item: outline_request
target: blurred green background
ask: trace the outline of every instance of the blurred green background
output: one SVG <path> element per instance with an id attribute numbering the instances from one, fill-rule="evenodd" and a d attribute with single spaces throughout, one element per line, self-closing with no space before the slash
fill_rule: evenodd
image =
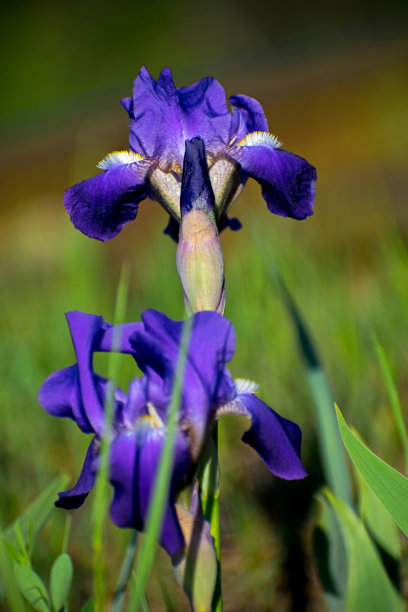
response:
<path id="1" fill-rule="evenodd" d="M 238 441 L 246 423 L 232 417 L 221 424 L 223 575 L 226 611 L 324 610 L 312 557 L 313 493 L 323 481 L 316 445 L 316 426 L 290 321 L 268 277 L 252 226 L 256 218 L 284 277 L 307 320 L 331 379 L 334 396 L 346 415 L 378 454 L 401 470 L 404 463 L 371 339 L 375 330 L 389 355 L 404 407 L 408 399 L 408 320 L 407 187 L 408 135 L 407 6 L 405 2 L 287 3 L 236 0 L 232 2 L 109 2 L 105 0 L 55 3 L 27 0 L 3 5 L 0 16 L 1 82 L 0 113 L 0 276 L 0 397 L 2 436 L 0 447 L 0 521 L 8 525 L 60 470 L 77 478 L 88 441 L 71 422 L 58 421 L 46 415 L 37 403 L 37 390 L 49 372 L 70 364 L 74 358 L 63 312 L 73 308 L 112 317 L 115 292 L 123 260 L 131 265 L 131 286 L 127 317 L 134 321 L 145 308 L 158 308 L 173 317 L 184 317 L 183 300 L 175 265 L 175 244 L 161 234 L 167 218 L 156 202 L 143 202 L 137 219 L 109 244 L 94 242 L 75 231 L 61 204 L 64 190 L 71 184 L 94 174 L 96 163 L 110 151 L 128 147 L 128 119 L 118 100 L 131 94 L 132 82 L 143 63 L 156 78 L 161 68 L 170 65 L 177 86 L 188 85 L 207 75 L 216 76 L 229 95 L 243 92 L 262 102 L 271 129 L 289 150 L 308 158 L 318 169 L 315 215 L 302 223 L 269 215 L 257 184 L 249 184 L 233 209 L 244 225 L 239 233 L 223 232 L 227 281 L 227 315 L 235 325 L 239 344 L 231 369 L 234 376 L 252 378 L 260 383 L 261 397 L 281 414 L 300 423 L 304 436 L 303 456 L 310 478 L 300 483 L 285 483 L 273 478 L 251 450 Z M 88 534 L 90 502 L 74 515 L 69 551 L 74 558 L 76 582 L 71 607 L 75 611 L 91 592 L 91 543 Z M 187 609 L 163 553 L 151 581 L 150 599 L 153 611 L 165 609 L 160 587 L 171 592 L 177 610 Z M 37 568 L 45 574 L 61 543 L 64 516 L 59 511 L 35 548 Z M 109 589 L 113 588 L 127 535 L 112 527 L 109 531 Z"/>

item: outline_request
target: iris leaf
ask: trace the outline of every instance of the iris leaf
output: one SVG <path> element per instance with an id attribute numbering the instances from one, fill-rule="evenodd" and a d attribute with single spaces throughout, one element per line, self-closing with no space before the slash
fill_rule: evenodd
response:
<path id="1" fill-rule="evenodd" d="M 329 490 L 325 488 L 323 502 L 330 505 L 336 514 L 344 539 L 348 561 L 348 572 L 347 587 L 345 593 L 345 609 L 349 612 L 360 612 L 365 609 L 371 612 L 401 612 L 405 609 L 402 598 L 390 581 L 381 562 L 379 555 L 371 539 L 362 522 L 351 509 L 345 503 L 334 496 Z"/>
<path id="2" fill-rule="evenodd" d="M 337 414 L 341 435 L 346 448 L 355 466 L 367 484 L 377 496 L 394 520 L 406 535 L 408 535 L 408 517 L 407 513 L 408 503 L 408 479 L 377 456 L 366 446 L 360 441 L 347 425 L 338 407 L 336 406 Z"/>

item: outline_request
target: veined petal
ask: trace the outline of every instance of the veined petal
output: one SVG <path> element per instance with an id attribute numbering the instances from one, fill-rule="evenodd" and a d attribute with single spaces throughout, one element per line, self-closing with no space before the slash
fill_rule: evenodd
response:
<path id="1" fill-rule="evenodd" d="M 229 153 L 241 166 L 244 174 L 257 180 L 262 188 L 262 194 L 270 211 L 284 217 L 288 216 L 297 219 L 303 219 L 311 215 L 314 202 L 314 184 L 317 177 L 315 168 L 304 159 L 292 153 L 266 145 L 245 146 L 245 140 L 242 146 L 237 146 L 230 149 Z"/>
<path id="2" fill-rule="evenodd" d="M 55 503 L 56 506 L 62 508 L 70 510 L 79 508 L 84 502 L 87 496 L 95 484 L 96 477 L 95 462 L 98 449 L 98 443 L 96 437 L 94 437 L 88 449 L 80 476 L 77 482 L 73 488 L 67 491 L 58 493 L 59 498 Z"/>
<path id="3" fill-rule="evenodd" d="M 136 430 L 119 435 L 113 443 L 111 449 L 110 479 L 114 489 L 114 496 L 110 510 L 112 521 L 120 527 L 131 527 L 139 530 L 143 530 L 155 481 L 157 471 L 164 442 L 165 429 L 149 427 L 144 431 Z M 174 490 L 177 484 L 182 481 L 189 468 L 190 460 L 187 439 L 181 434 L 177 434 L 175 442 L 174 462 L 168 497 L 160 539 L 160 543 L 171 556 L 177 553 L 184 547 L 184 539 L 177 518 L 174 502 Z"/>
<path id="4" fill-rule="evenodd" d="M 95 433 L 101 434 L 104 426 L 104 408 L 105 394 L 101 388 L 96 385 L 96 378 L 93 372 L 92 367 L 93 352 L 97 338 L 103 331 L 104 322 L 101 316 L 85 314 L 78 311 L 71 311 L 66 314 L 77 358 L 80 390 L 86 415 Z"/>
<path id="5" fill-rule="evenodd" d="M 282 417 L 253 394 L 244 393 L 237 396 L 236 401 L 238 405 L 236 410 L 229 410 L 230 413 L 236 412 L 243 415 L 242 406 L 247 411 L 247 415 L 252 421 L 250 429 L 243 434 L 242 440 L 253 448 L 263 460 L 271 472 L 277 476 L 287 480 L 300 479 L 307 475 L 300 458 L 301 436 L 300 428 L 294 423 Z"/>
<path id="6" fill-rule="evenodd" d="M 180 418 L 184 425 L 191 429 L 192 447 L 198 452 L 206 434 L 211 409 L 217 405 L 228 402 L 235 393 L 235 384 L 225 365 L 231 360 L 235 350 L 235 334 L 232 324 L 220 314 L 209 311 L 204 311 L 195 314 L 185 369 Z M 173 321 L 158 311 L 148 310 L 143 313 L 144 331 L 138 330 L 131 339 L 131 343 L 134 347 L 136 361 L 143 372 L 150 366 L 163 379 L 166 392 L 170 397 L 180 346 L 182 322 Z"/>
<path id="7" fill-rule="evenodd" d="M 79 377 L 78 364 L 66 368 L 55 372 L 50 375 L 43 384 L 40 389 L 38 399 L 41 406 L 52 416 L 69 418 L 75 421 L 83 432 L 91 434 L 94 430 L 88 419 L 82 398 Z"/>
<path id="8" fill-rule="evenodd" d="M 133 150 L 141 155 L 158 160 L 160 167 L 164 170 L 170 167 L 174 170 L 181 172 L 185 148 L 185 140 L 200 135 L 205 142 L 208 154 L 214 154 L 223 148 L 228 142 L 231 118 L 226 102 L 224 90 L 220 84 L 212 78 L 205 78 L 188 87 L 176 88 L 169 68 L 163 69 L 158 80 L 154 80 L 144 66 L 134 82 L 133 97 L 122 100 L 122 104 L 127 111 L 131 120 L 131 128 L 130 143 Z"/>
<path id="9" fill-rule="evenodd" d="M 88 236 L 104 241 L 108 240 L 116 236 L 123 228 L 125 224 L 136 218 L 139 203 L 146 197 L 145 177 L 152 163 L 145 160 L 134 161 L 130 163 L 123 163 L 123 152 L 112 154 L 100 162 L 106 169 L 103 173 L 74 185 L 65 192 L 63 203 L 75 227 Z M 135 155 L 128 152 L 127 155 Z"/>

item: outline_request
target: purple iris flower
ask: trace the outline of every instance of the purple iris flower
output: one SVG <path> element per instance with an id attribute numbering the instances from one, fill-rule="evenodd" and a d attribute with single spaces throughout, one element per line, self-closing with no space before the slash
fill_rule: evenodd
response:
<path id="1" fill-rule="evenodd" d="M 50 375 L 39 391 L 39 402 L 50 415 L 72 418 L 84 433 L 93 434 L 79 479 L 73 488 L 60 494 L 56 506 L 68 509 L 79 508 L 94 485 L 99 462 L 98 451 L 105 424 L 104 405 L 109 381 L 94 372 L 92 363 L 94 352 L 112 350 L 114 340 L 120 336 L 120 346 L 115 342 L 117 352 L 131 354 L 144 375 L 131 381 L 127 395 L 117 387 L 114 394 L 114 405 L 110 447 L 110 479 L 114 492 L 110 510 L 112 521 L 120 527 L 143 528 L 166 432 L 167 418 L 180 343 L 183 323 L 173 321 L 158 311 L 148 310 L 143 313 L 141 322 L 122 324 L 119 330 L 98 316 L 74 311 L 66 314 L 78 362 Z M 225 414 L 235 413 L 244 415 L 251 419 L 251 426 L 242 439 L 255 449 L 272 473 L 286 479 L 297 479 L 306 476 L 300 457 L 301 432 L 297 425 L 281 417 L 254 395 L 255 384 L 244 380 L 233 380 L 226 366 L 235 353 L 235 336 L 232 324 L 220 314 L 207 311 L 195 314 L 186 363 L 177 431 L 174 444 L 174 458 L 169 493 L 160 542 L 170 555 L 178 553 L 185 544 L 175 509 L 176 494 L 191 477 L 216 419 Z"/>
<path id="2" fill-rule="evenodd" d="M 228 108 L 223 88 L 214 78 L 205 78 L 190 86 L 176 89 L 169 68 L 164 68 L 156 82 L 143 66 L 134 83 L 133 96 L 122 100 L 122 104 L 130 116 L 130 151 L 113 151 L 97 165 L 103 172 L 68 189 L 64 197 L 64 204 L 75 227 L 88 236 L 105 241 L 117 235 L 125 225 L 136 217 L 139 203 L 147 197 L 157 201 L 170 213 L 170 224 L 166 232 L 176 236 L 181 217 L 180 206 L 180 193 L 186 140 L 199 136 L 205 144 L 206 158 L 215 199 L 215 213 L 218 230 L 228 225 L 236 230 L 241 226 L 237 220 L 228 220 L 227 213 L 249 177 L 256 179 L 261 185 L 263 196 L 270 211 L 281 216 L 303 219 L 311 215 L 314 199 L 315 168 L 304 159 L 280 148 L 281 144 L 268 130 L 268 125 L 260 103 L 246 95 L 236 95 L 229 98 L 232 112 Z"/>

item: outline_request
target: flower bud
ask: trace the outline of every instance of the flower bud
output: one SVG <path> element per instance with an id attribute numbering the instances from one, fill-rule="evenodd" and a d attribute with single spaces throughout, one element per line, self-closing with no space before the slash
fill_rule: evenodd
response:
<path id="1" fill-rule="evenodd" d="M 186 308 L 189 314 L 203 310 L 211 310 L 223 313 L 225 304 L 224 260 L 217 229 L 215 224 L 203 210 L 192 209 L 182 218 L 176 259 L 178 272 L 183 286 Z"/>
<path id="2" fill-rule="evenodd" d="M 180 558 L 173 557 L 173 567 L 178 581 L 189 598 L 194 612 L 212 612 L 212 601 L 215 589 L 217 577 L 217 556 L 211 535 L 209 522 L 205 521 L 200 508 L 193 502 L 189 511 L 176 503 L 176 510 L 177 516 L 186 544 L 186 549 Z"/>

